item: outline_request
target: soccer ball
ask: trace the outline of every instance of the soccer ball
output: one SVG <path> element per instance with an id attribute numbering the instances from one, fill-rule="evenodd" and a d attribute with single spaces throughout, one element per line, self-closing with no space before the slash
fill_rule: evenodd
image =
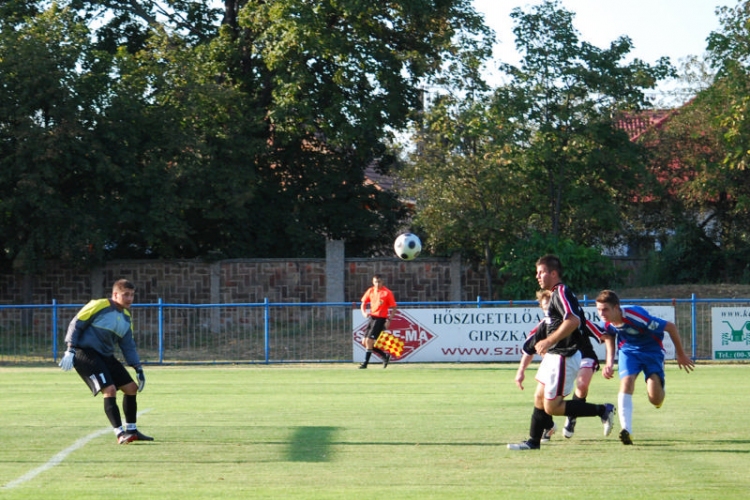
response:
<path id="1" fill-rule="evenodd" d="M 403 260 L 413 260 L 420 254 L 422 246 L 419 238 L 415 234 L 409 233 L 404 233 L 397 237 L 394 244 L 394 249 L 397 256 Z"/>

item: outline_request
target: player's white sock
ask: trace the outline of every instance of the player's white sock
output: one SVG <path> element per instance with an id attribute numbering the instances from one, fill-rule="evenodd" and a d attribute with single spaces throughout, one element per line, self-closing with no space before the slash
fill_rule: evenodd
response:
<path id="1" fill-rule="evenodd" d="M 632 418 L 633 412 L 632 395 L 620 392 L 618 394 L 618 412 L 621 428 L 626 430 L 632 434 Z"/>

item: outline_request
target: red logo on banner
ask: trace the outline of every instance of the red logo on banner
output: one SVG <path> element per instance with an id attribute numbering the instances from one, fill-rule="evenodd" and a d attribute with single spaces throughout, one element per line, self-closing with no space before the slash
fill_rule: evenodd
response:
<path id="1" fill-rule="evenodd" d="M 406 358 L 434 339 L 436 335 L 425 328 L 405 313 L 398 311 L 392 320 L 388 331 L 393 335 L 404 341 L 404 346 L 402 354 L 396 359 L 401 360 Z M 362 342 L 367 329 L 367 321 L 358 328 L 353 333 L 354 342 L 363 349 Z"/>

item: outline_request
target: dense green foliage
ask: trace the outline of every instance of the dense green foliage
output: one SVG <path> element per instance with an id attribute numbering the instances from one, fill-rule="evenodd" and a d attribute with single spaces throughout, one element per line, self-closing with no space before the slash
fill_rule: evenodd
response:
<path id="1" fill-rule="evenodd" d="M 386 148 L 393 130 L 404 127 L 419 104 L 419 87 L 425 82 L 455 82 L 475 80 L 478 61 L 488 56 L 492 39 L 468 0 L 379 3 L 284 0 L 270 2 L 228 1 L 218 10 L 203 2 L 179 1 L 164 3 L 72 0 L 55 2 L 3 1 L 0 17 L 0 242 L 2 263 L 31 272 L 47 259 L 92 265 L 111 258 L 323 257 L 326 238 L 346 240 L 348 255 L 372 255 L 400 227 L 409 212 L 394 194 L 364 182 L 368 166 L 386 174 L 393 162 Z"/>
<path id="2" fill-rule="evenodd" d="M 581 245 L 569 239 L 560 240 L 556 238 L 535 233 L 525 240 L 519 240 L 503 249 L 497 263 L 501 278 L 503 299 L 528 300 L 540 288 L 535 278 L 536 262 L 540 256 L 551 254 L 557 255 L 563 264 L 563 281 L 576 293 L 595 293 L 606 288 L 615 288 L 621 284 L 616 270 L 611 260 L 602 254 L 601 249 Z"/>
<path id="3" fill-rule="evenodd" d="M 748 2 L 739 2 L 736 7 L 723 7 L 717 10 L 721 27 L 708 38 L 707 61 L 714 74 L 710 80 L 688 103 L 670 116 L 667 125 L 647 132 L 642 139 L 651 152 L 649 168 L 662 182 L 663 188 L 659 195 L 631 207 L 631 220 L 639 220 L 641 230 L 661 243 L 661 248 L 649 254 L 649 269 L 643 275 L 645 284 L 732 282 L 746 283 L 750 277 L 750 175 L 747 162 L 750 132 L 747 111 L 750 82 L 750 67 L 748 60 L 750 8 Z"/>
<path id="4" fill-rule="evenodd" d="M 707 63 L 714 74 L 689 103 L 634 142 L 618 125 L 618 119 L 651 107 L 645 92 L 675 72 L 666 57 L 651 64 L 630 57 L 633 42 L 623 35 L 603 49 L 581 40 L 572 23 L 574 15 L 554 0 L 512 10 L 513 34 L 521 60 L 516 66 L 499 61 L 502 83 L 492 89 L 481 78 L 495 39 L 469 0 L 425 0 L 388 2 L 280 0 L 173 1 L 9 0 L 0 4 L 0 266 L 32 273 L 49 259 L 88 267 L 115 258 L 322 257 L 327 239 L 343 239 L 349 256 L 389 255 L 391 238 L 408 224 L 419 231 L 428 252 L 439 256 L 459 252 L 485 275 L 489 298 L 507 298 L 527 291 L 524 266 L 510 264 L 519 247 L 537 253 L 536 234 L 551 242 L 574 242 L 586 264 L 591 251 L 627 246 L 635 256 L 650 254 L 648 278 L 679 282 L 748 280 L 750 275 L 750 183 L 748 177 L 750 142 L 750 1 L 717 9 L 721 27 L 708 38 Z M 372 185 L 365 173 L 392 175 L 397 171 L 406 188 L 399 192 Z M 412 132 L 407 156 L 390 147 L 405 129 Z"/>
<path id="5" fill-rule="evenodd" d="M 533 240 L 535 233 L 549 234 L 549 241 L 574 241 L 583 252 L 621 243 L 629 234 L 628 210 L 636 194 L 647 195 L 654 183 L 646 167 L 646 150 L 616 126 L 614 117 L 621 111 L 642 109 L 650 104 L 643 93 L 674 71 L 666 58 L 651 66 L 639 60 L 624 62 L 633 45 L 627 37 L 618 38 L 606 49 L 600 49 L 580 40 L 572 24 L 573 15 L 551 0 L 525 11 L 514 9 L 516 46 L 522 57 L 519 67 L 504 65 L 507 83 L 489 92 L 474 91 L 460 97 L 437 95 L 414 134 L 417 145 L 401 175 L 407 182 L 406 193 L 417 201 L 416 221 L 425 228 L 436 251 L 461 250 L 466 257 L 484 267 L 490 295 L 496 298 L 518 298 L 531 296 L 534 290 L 524 283 L 533 274 L 533 261 L 541 255 Z M 600 280 L 592 272 L 581 277 L 580 286 L 593 288 Z M 532 263 L 528 268 L 513 260 L 521 255 Z M 500 276 L 496 263 L 509 263 Z M 493 283 L 499 284 L 501 293 L 493 293 Z M 518 247 L 535 253 L 525 256 Z"/>

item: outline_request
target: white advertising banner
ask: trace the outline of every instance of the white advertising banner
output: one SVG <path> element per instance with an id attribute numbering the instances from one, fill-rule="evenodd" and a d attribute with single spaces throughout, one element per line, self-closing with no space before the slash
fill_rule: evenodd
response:
<path id="1" fill-rule="evenodd" d="M 712 307 L 712 358 L 716 360 L 750 360 L 750 308 L 744 307 Z"/>
<path id="2" fill-rule="evenodd" d="M 465 362 L 518 361 L 522 354 L 522 346 L 528 334 L 544 316 L 538 307 L 499 307 L 491 308 L 399 309 L 390 326 L 390 333 L 404 341 L 403 355 L 392 361 L 405 362 Z M 353 359 L 358 362 L 363 361 L 365 352 L 362 342 L 368 322 L 358 309 L 353 309 Z M 674 322 L 674 306 L 647 306 L 647 310 L 653 315 Z M 666 334 L 664 344 L 667 359 L 674 359 L 674 346 Z M 597 314 L 596 307 L 584 307 L 587 318 L 595 322 L 601 321 Z M 605 349 L 603 345 L 594 345 L 600 359 L 605 359 Z"/>

